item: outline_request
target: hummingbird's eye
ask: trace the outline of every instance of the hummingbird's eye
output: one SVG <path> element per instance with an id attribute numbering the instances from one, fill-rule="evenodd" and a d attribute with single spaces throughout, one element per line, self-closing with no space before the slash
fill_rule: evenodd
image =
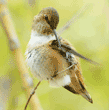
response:
<path id="1" fill-rule="evenodd" d="M 48 16 L 47 15 L 43 15 L 45 16 L 45 20 L 48 21 Z"/>
<path id="2" fill-rule="evenodd" d="M 48 24 L 50 24 L 50 22 L 47 15 L 44 15 L 45 19 Z"/>

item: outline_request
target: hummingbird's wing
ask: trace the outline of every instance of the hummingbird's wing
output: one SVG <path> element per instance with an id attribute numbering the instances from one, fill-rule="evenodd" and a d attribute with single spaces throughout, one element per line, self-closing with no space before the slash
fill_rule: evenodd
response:
<path id="1" fill-rule="evenodd" d="M 88 58 L 87 58 L 79 53 L 73 48 L 75 47 L 71 47 L 73 46 L 67 41 L 63 39 L 61 41 L 61 46 L 69 52 L 75 55 L 76 56 L 81 58 L 91 63 L 96 64 L 100 64 L 96 62 Z"/>
<path id="2" fill-rule="evenodd" d="M 61 48 L 64 52 L 68 52 L 72 54 L 85 60 L 96 65 L 98 65 L 100 64 L 96 62 L 88 58 L 87 58 L 76 51 L 74 47 L 66 40 L 65 41 L 62 37 L 60 40 L 62 41 L 60 41 L 61 43 Z M 54 45 L 54 49 L 58 48 L 55 46 L 56 45 L 58 45 L 56 41 L 54 40 L 52 43 L 52 45 Z"/>
<path id="3" fill-rule="evenodd" d="M 61 48 L 57 47 L 57 42 L 56 40 L 52 41 L 51 45 L 52 49 L 54 49 L 58 51 L 65 59 L 66 57 L 66 53 L 68 52 L 70 56 L 68 59 L 70 59 L 68 62 L 70 68 L 70 66 L 73 65 L 70 69 L 69 67 L 70 73 L 68 74 L 70 74 L 71 82 L 69 85 L 66 85 L 63 87 L 71 92 L 73 92 L 73 93 L 82 95 L 85 99 L 92 103 L 93 103 L 93 102 L 90 95 L 86 89 L 85 90 L 85 85 L 83 80 L 82 71 L 80 66 L 79 59 L 78 57 L 82 58 L 90 62 L 94 62 L 93 61 L 87 58 L 86 58 L 77 52 L 74 48 L 70 43 L 63 39 L 61 39 Z M 74 57 L 71 56 L 73 55 Z"/>

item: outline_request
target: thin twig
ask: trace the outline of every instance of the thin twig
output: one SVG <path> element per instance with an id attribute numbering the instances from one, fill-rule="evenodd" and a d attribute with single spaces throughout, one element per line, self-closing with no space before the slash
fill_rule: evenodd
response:
<path id="1" fill-rule="evenodd" d="M 31 94 L 30 93 L 30 97 L 29 97 L 24 109 L 25 110 L 26 110 L 27 107 L 29 103 L 31 98 L 35 93 L 35 91 L 41 82 L 40 80 L 38 83 Z"/>
<path id="2" fill-rule="evenodd" d="M 76 14 L 76 16 L 73 16 L 63 27 L 58 30 L 58 34 L 62 34 L 65 30 L 69 28 L 72 23 L 77 20 L 82 13 L 88 8 L 90 4 L 86 4 L 88 5 L 84 5 L 82 8 L 82 9 L 79 10 Z"/>

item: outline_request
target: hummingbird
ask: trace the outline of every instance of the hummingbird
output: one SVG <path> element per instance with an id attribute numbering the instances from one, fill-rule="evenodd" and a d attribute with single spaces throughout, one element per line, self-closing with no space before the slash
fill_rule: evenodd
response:
<path id="1" fill-rule="evenodd" d="M 39 14 L 34 17 L 32 28 L 30 41 L 29 42 L 27 46 L 26 55 L 26 59 L 27 63 L 30 68 L 31 72 L 35 75 L 34 76 L 41 80 L 47 80 L 51 86 L 59 87 L 63 87 L 69 91 L 75 94 L 79 94 L 85 98 L 85 99 L 91 103 L 93 103 L 93 101 L 90 95 L 86 89 L 86 86 L 83 80 L 83 78 L 79 57 L 83 59 L 93 63 L 94 61 L 85 57 L 77 52 L 70 42 L 58 35 L 56 31 L 57 26 L 59 22 L 59 15 L 56 9 L 52 7 L 46 7 L 48 8 L 43 8 L 39 13 Z"/>

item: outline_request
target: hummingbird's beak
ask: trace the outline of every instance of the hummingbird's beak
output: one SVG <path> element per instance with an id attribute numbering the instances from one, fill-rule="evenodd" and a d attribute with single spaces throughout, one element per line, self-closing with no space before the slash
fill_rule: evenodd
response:
<path id="1" fill-rule="evenodd" d="M 56 29 L 53 29 L 53 32 L 55 36 L 58 43 L 58 45 L 61 49 L 61 45 L 58 37 L 56 31 Z"/>

